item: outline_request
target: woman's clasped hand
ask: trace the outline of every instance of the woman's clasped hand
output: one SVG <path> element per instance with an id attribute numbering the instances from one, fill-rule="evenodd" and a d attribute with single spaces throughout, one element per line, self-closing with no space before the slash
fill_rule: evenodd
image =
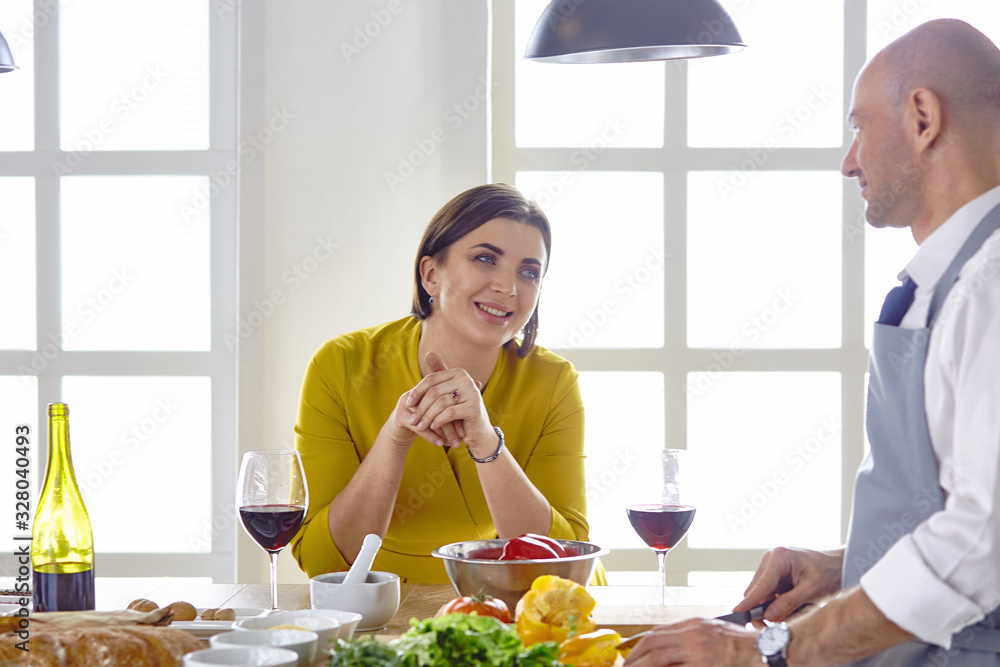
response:
<path id="1" fill-rule="evenodd" d="M 481 385 L 462 368 L 448 369 L 439 356 L 431 351 L 425 358 L 428 367 L 432 372 L 421 380 L 413 389 L 402 395 L 396 409 L 395 422 L 409 431 L 409 445 L 417 435 L 436 445 L 456 447 L 465 442 L 474 455 L 496 445 L 497 438 L 481 396 Z"/>

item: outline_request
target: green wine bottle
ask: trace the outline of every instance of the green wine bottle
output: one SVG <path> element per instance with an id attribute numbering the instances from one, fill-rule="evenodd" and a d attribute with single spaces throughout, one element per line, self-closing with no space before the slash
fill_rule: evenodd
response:
<path id="1" fill-rule="evenodd" d="M 94 553 L 91 523 L 78 487 L 71 460 L 68 419 L 69 409 L 65 403 L 53 403 L 48 406 L 49 424 L 48 462 L 44 484 L 37 505 L 33 524 L 31 557 L 33 573 L 33 599 L 34 611 L 67 611 L 90 610 L 95 608 L 94 570 Z"/>

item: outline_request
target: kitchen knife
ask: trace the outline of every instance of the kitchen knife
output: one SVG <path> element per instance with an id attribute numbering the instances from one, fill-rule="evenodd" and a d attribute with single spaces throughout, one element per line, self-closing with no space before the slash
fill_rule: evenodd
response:
<path id="1" fill-rule="evenodd" d="M 715 617 L 715 619 L 738 624 L 745 625 L 753 620 L 758 620 L 762 619 L 765 610 L 772 600 L 770 600 L 756 607 L 749 611 L 739 612 L 734 612 L 720 616 Z M 640 639 L 652 633 L 654 630 L 646 630 L 624 639 L 616 648 L 619 650 L 628 649 L 635 645 Z"/>

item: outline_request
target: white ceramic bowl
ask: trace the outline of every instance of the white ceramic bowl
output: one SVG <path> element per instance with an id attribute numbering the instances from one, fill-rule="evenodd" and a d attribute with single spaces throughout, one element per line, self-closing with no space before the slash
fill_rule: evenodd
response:
<path id="1" fill-rule="evenodd" d="M 343 580 L 348 572 L 338 572 L 319 575 L 310 579 L 311 605 L 313 609 L 333 609 L 360 613 L 363 617 L 357 629 L 361 631 L 377 630 L 385 626 L 399 608 L 400 600 L 400 577 L 394 573 L 371 571 L 365 583 L 344 585 Z"/>
<path id="2" fill-rule="evenodd" d="M 210 645 L 214 648 L 264 646 L 271 646 L 293 650 L 298 656 L 297 667 L 308 667 L 313 661 L 316 655 L 318 637 L 317 633 L 311 631 L 289 630 L 259 630 L 243 631 L 236 630 L 215 635 L 210 638 Z"/>
<path id="3" fill-rule="evenodd" d="M 212 648 L 187 654 L 183 659 L 184 667 L 203 667 L 209 665 L 231 667 L 295 667 L 298 659 L 297 653 L 288 649 L 265 646 L 256 646 L 241 648 Z"/>
<path id="4" fill-rule="evenodd" d="M 362 619 L 362 615 L 356 612 L 336 610 L 337 609 L 303 609 L 292 612 L 299 617 L 307 616 L 310 617 L 331 618 L 340 622 L 336 637 L 345 640 L 351 639 L 354 633 Z"/>
<path id="5" fill-rule="evenodd" d="M 265 616 L 250 618 L 234 622 L 233 629 L 238 631 L 261 630 L 270 630 L 283 625 L 295 626 L 316 633 L 317 637 L 317 654 L 319 654 L 338 638 L 341 623 L 333 616 L 314 616 L 310 610 L 297 610 L 293 611 L 281 611 Z"/>

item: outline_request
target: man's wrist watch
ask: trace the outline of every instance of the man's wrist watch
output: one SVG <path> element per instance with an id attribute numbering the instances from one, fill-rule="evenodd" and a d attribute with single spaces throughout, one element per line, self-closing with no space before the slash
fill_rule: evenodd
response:
<path id="1" fill-rule="evenodd" d="M 760 652 L 763 663 L 774 667 L 786 667 L 787 648 L 790 641 L 790 633 L 785 622 L 781 622 L 766 626 L 759 634 L 756 641 L 756 648 Z"/>

